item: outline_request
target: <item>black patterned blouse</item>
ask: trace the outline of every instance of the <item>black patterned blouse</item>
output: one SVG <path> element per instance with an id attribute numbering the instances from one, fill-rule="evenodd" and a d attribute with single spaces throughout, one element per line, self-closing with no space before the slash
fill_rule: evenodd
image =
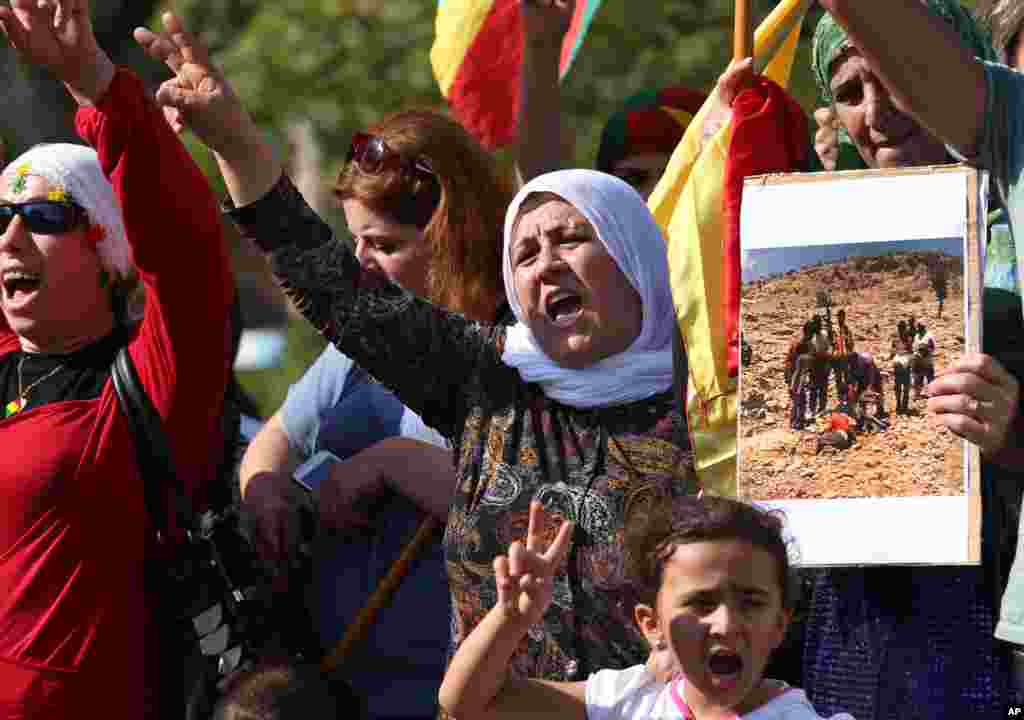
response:
<path id="1" fill-rule="evenodd" d="M 445 536 L 446 557 L 454 611 L 453 650 L 497 600 L 491 562 L 515 540 L 525 537 L 529 504 L 536 497 L 552 515 L 577 523 L 566 571 L 556 578 L 555 598 L 542 623 L 531 630 L 512 662 L 515 674 L 557 680 L 581 680 L 599 668 L 623 668 L 646 661 L 648 650 L 631 617 L 636 598 L 623 573 L 623 509 L 628 493 L 642 483 L 655 483 L 672 498 L 694 491 L 686 429 L 668 392 L 631 404 L 600 409 L 577 409 L 556 403 L 500 361 L 505 331 L 441 309 L 393 285 L 360 290 L 360 268 L 355 257 L 306 203 L 286 176 L 263 199 L 228 213 L 244 233 L 270 255 L 275 275 L 306 318 L 343 352 L 375 376 L 430 425 L 455 440 L 456 486 Z"/>

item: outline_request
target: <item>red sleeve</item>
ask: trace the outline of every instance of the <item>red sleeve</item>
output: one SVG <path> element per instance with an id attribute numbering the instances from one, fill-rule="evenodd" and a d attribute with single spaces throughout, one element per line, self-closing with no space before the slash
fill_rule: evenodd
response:
<path id="1" fill-rule="evenodd" d="M 129 349 L 145 387 L 164 420 L 182 479 L 198 481 L 211 476 L 210 469 L 220 453 L 220 417 L 229 368 L 229 305 L 233 290 L 221 226 L 220 213 L 207 182 L 136 76 L 121 68 L 98 106 L 80 108 L 76 118 L 78 133 L 97 150 L 102 167 L 112 183 L 122 207 L 127 235 L 146 293 L 144 320 Z"/>
<path id="2" fill-rule="evenodd" d="M 0 356 L 16 350 L 20 347 L 17 337 L 8 325 L 5 317 L 0 311 Z"/>

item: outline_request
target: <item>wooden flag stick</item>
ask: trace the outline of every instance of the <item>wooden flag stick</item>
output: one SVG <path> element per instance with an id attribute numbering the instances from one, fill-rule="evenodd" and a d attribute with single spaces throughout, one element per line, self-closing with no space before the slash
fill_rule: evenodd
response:
<path id="1" fill-rule="evenodd" d="M 735 4 L 734 27 L 734 41 L 733 60 L 740 60 L 752 56 L 754 40 L 754 29 L 752 21 L 750 0 L 736 0 Z"/>
<path id="2" fill-rule="evenodd" d="M 422 549 L 433 540 L 433 535 L 440 523 L 434 516 L 428 515 L 423 521 L 414 537 L 408 544 L 369 599 L 357 617 L 348 627 L 344 635 L 331 653 L 321 661 L 321 670 L 326 673 L 334 671 L 345 659 L 354 646 L 362 639 L 366 632 L 373 624 L 379 611 L 389 605 L 400 584 L 411 568 L 413 561 Z"/>

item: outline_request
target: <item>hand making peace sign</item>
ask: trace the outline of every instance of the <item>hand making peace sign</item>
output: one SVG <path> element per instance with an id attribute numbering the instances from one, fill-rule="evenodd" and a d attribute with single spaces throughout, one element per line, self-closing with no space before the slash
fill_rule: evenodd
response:
<path id="1" fill-rule="evenodd" d="M 555 538 L 545 551 L 542 546 L 546 516 L 540 502 L 531 501 L 526 542 L 516 541 L 511 545 L 507 556 L 499 556 L 493 561 L 498 594 L 497 604 L 512 616 L 518 616 L 527 626 L 539 622 L 552 599 L 553 589 L 553 578 L 567 557 L 574 524 L 567 521 L 562 522 Z"/>
<path id="2" fill-rule="evenodd" d="M 156 33 L 144 28 L 134 30 L 134 38 L 151 57 L 164 63 L 176 76 L 163 83 L 157 91 L 156 98 L 161 105 L 177 110 L 181 120 L 212 150 L 222 152 L 240 139 L 256 133 L 255 126 L 239 99 L 221 72 L 211 61 L 206 47 L 186 29 L 180 18 L 169 12 L 162 16 L 164 32 Z"/>

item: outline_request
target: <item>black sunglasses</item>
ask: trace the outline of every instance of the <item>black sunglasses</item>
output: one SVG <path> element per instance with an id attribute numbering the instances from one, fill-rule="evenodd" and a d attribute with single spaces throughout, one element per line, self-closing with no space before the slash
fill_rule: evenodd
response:
<path id="1" fill-rule="evenodd" d="M 28 230 L 33 233 L 51 235 L 63 234 L 87 223 L 87 214 L 81 206 L 71 202 L 46 200 L 35 200 L 22 203 L 0 204 L 0 233 L 5 232 L 15 216 L 20 216 Z"/>
<path id="2" fill-rule="evenodd" d="M 358 131 L 353 137 L 346 159 L 346 163 L 354 163 L 361 172 L 371 175 L 377 175 L 387 171 L 396 171 L 414 174 L 418 173 L 434 177 L 434 172 L 428 164 L 418 158 L 411 160 L 403 158 L 400 154 L 389 147 L 381 137 Z"/>

